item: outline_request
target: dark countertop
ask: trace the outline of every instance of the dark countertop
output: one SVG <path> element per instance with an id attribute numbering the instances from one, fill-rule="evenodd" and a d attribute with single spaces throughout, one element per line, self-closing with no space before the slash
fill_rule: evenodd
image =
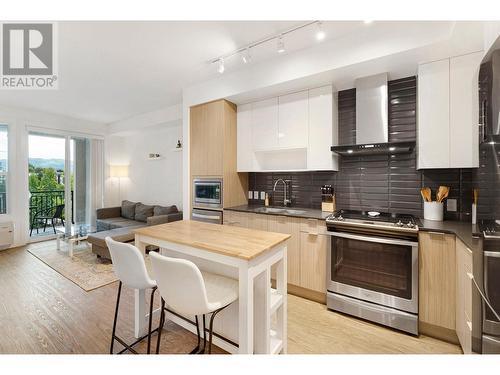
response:
<path id="1" fill-rule="evenodd" d="M 420 219 L 421 225 L 418 230 L 425 231 L 433 231 L 443 233 L 455 234 L 472 252 L 480 247 L 480 242 L 478 237 L 481 235 L 479 230 L 478 225 L 474 225 L 469 222 L 455 221 L 436 221 Z"/>
<path id="2" fill-rule="evenodd" d="M 472 235 L 476 234 L 478 236 L 481 234 L 477 225 L 473 225 L 469 222 L 456 221 L 450 220 L 440 222 L 431 220 L 419 219 L 420 223 L 419 230 L 424 231 L 433 231 L 443 233 L 455 234 L 472 251 L 480 248 L 480 240 Z M 309 218 L 323 220 L 332 213 L 322 211 L 318 209 L 303 208 L 297 207 L 290 207 L 287 209 L 304 211 L 301 213 L 295 213 L 291 214 L 286 212 L 269 212 L 267 213 L 259 211 L 265 206 L 257 205 L 243 205 L 223 209 L 226 210 L 279 216 L 284 216 L 304 218 L 309 219 Z M 279 209 L 283 207 L 275 207 Z"/>
<path id="3" fill-rule="evenodd" d="M 303 218 L 310 219 L 314 219 L 325 220 L 327 216 L 333 213 L 329 212 L 324 212 L 319 209 L 315 209 L 296 207 L 290 207 L 285 209 L 291 210 L 299 210 L 304 212 L 298 213 L 276 212 L 262 212 L 258 210 L 265 208 L 264 206 L 260 205 L 241 205 L 237 206 L 228 208 L 224 208 L 224 210 L 233 211 L 246 212 L 251 213 L 271 215 L 278 216 L 285 216 Z M 284 207 L 268 207 L 273 208 L 284 209 Z"/>

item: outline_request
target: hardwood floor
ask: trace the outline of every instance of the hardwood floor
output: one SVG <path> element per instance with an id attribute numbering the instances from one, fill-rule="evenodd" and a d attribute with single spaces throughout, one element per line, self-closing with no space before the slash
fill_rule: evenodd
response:
<path id="1" fill-rule="evenodd" d="M 90 353 L 108 353 L 117 288 L 117 282 L 87 293 L 26 251 L 27 246 L 0 252 L 0 354 L 65 353 L 85 354 Z M 453 353 L 462 353 L 458 346 L 423 336 L 417 338 L 366 322 L 329 311 L 321 304 L 290 295 L 288 301 L 288 340 L 289 353 Z M 172 323 L 168 323 L 162 338 L 161 353 L 186 353 L 196 345 L 196 336 Z M 117 330 L 124 339 L 133 340 L 133 295 L 131 290 L 124 289 Z M 138 351 L 145 352 L 145 342 L 138 346 Z M 214 353 L 224 353 L 218 348 L 214 348 Z"/>

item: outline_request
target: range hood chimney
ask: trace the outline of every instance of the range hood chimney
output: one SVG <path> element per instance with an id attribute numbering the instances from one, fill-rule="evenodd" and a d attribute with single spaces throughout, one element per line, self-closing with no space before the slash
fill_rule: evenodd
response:
<path id="1" fill-rule="evenodd" d="M 412 151 L 416 142 L 388 142 L 388 73 L 382 73 L 376 75 L 360 78 L 355 81 L 356 93 L 356 144 L 344 146 L 332 146 L 331 150 L 341 155 L 378 154 L 386 154 L 407 153 Z"/>

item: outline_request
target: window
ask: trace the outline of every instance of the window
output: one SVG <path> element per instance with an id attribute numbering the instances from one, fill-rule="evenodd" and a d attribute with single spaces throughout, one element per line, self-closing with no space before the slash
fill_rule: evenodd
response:
<path id="1" fill-rule="evenodd" d="M 8 126 L 4 124 L 0 124 L 0 214 L 5 214 L 7 211 L 7 189 L 8 167 Z"/>

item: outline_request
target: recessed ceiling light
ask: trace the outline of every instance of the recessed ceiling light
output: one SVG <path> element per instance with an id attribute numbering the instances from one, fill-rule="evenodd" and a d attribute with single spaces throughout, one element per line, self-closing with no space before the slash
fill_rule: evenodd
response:
<path id="1" fill-rule="evenodd" d="M 277 44 L 277 52 L 280 53 L 284 53 L 285 51 L 285 47 L 284 42 L 282 36 L 279 36 Z"/>
<path id="2" fill-rule="evenodd" d="M 317 27 L 318 25 L 318 29 L 316 34 L 316 38 L 319 42 L 320 41 L 324 39 L 326 35 L 323 29 L 322 28 L 322 23 L 320 22 L 318 22 Z"/>
<path id="3" fill-rule="evenodd" d="M 222 58 L 221 57 L 218 61 L 218 65 L 217 70 L 220 74 L 223 74 L 225 70 L 224 59 Z"/>
<path id="4" fill-rule="evenodd" d="M 354 150 L 351 149 L 347 150 L 347 153 L 353 153 L 353 151 Z"/>
<path id="5" fill-rule="evenodd" d="M 364 20 L 364 22 L 363 20 L 364 24 L 370 24 L 374 21 L 372 20 Z"/>
<path id="6" fill-rule="evenodd" d="M 251 62 L 251 59 L 250 50 L 251 49 L 247 48 L 246 49 L 242 56 L 242 60 L 244 64 L 247 64 Z"/>

